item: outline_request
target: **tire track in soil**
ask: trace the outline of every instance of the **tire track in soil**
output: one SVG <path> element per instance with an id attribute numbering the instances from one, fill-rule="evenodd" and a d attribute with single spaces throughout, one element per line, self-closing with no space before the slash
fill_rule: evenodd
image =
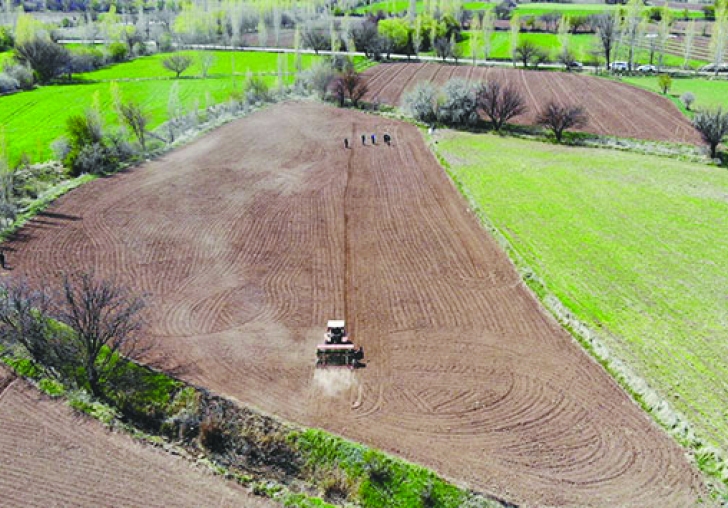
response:
<path id="1" fill-rule="evenodd" d="M 183 378 L 290 420 L 323 428 L 419 462 L 472 487 L 526 505 L 688 506 L 705 490 L 680 449 L 640 411 L 609 376 L 578 347 L 538 305 L 495 242 L 485 233 L 412 125 L 314 104 L 280 104 L 228 125 L 174 153 L 132 171 L 83 186 L 50 209 L 80 218 L 64 223 L 47 234 L 31 224 L 23 240 L 8 245 L 17 250 L 16 274 L 39 280 L 53 273 L 46 256 L 63 239 L 95 234 L 85 216 L 106 217 L 99 251 L 56 252 L 60 264 L 95 268 L 100 275 L 117 274 L 124 256 L 106 254 L 129 249 L 125 239 L 145 239 L 132 247 L 139 259 L 163 259 L 166 263 L 135 266 L 134 279 L 125 281 L 138 290 L 163 289 L 152 296 L 150 336 L 158 341 L 157 358 L 172 366 L 184 366 Z M 334 395 L 324 397 L 316 385 L 315 352 L 327 319 L 344 313 L 356 343 L 365 348 L 367 367 L 342 378 L 325 379 Z M 350 151 L 341 147 L 342 132 L 393 133 L 393 146 L 352 143 Z M 137 195 L 143 188 L 147 197 L 115 204 L 117 213 L 110 214 L 102 195 Z"/>

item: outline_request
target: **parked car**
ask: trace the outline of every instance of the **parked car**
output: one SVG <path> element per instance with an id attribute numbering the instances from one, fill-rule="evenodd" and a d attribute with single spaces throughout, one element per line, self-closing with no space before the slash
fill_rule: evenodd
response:
<path id="1" fill-rule="evenodd" d="M 699 69 L 700 71 L 709 72 L 716 72 L 715 68 L 715 64 L 707 64 Z M 718 65 L 717 73 L 718 72 L 728 72 L 728 63 L 722 63 Z"/>
<path id="2" fill-rule="evenodd" d="M 628 63 L 623 61 L 615 61 L 610 64 L 610 70 L 615 71 L 627 71 L 628 69 Z"/>
<path id="3" fill-rule="evenodd" d="M 567 70 L 572 70 L 579 71 L 583 69 L 583 65 L 581 62 L 575 61 L 571 61 L 573 62 L 568 62 L 566 65 Z"/>
<path id="4" fill-rule="evenodd" d="M 641 73 L 656 73 L 658 68 L 654 65 L 649 64 L 651 65 L 643 65 L 639 66 L 636 70 Z"/>

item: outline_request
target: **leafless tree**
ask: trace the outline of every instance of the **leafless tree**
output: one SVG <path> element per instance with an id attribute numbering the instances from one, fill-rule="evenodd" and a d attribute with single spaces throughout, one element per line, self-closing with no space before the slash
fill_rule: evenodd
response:
<path id="1" fill-rule="evenodd" d="M 516 88 L 509 85 L 504 86 L 498 81 L 492 80 L 480 88 L 477 94 L 477 99 L 478 105 L 489 118 L 495 130 L 499 131 L 508 120 L 527 111 L 527 107 L 523 98 Z"/>
<path id="2" fill-rule="evenodd" d="M 121 117 L 124 122 L 131 130 L 139 142 L 142 149 L 142 154 L 146 155 L 146 127 L 149 121 L 149 116 L 138 103 L 133 102 L 119 104 L 119 112 Z"/>
<path id="3" fill-rule="evenodd" d="M 109 280 L 97 280 L 92 274 L 85 273 L 63 277 L 63 297 L 58 314 L 58 319 L 70 328 L 72 332 L 69 341 L 78 354 L 78 366 L 82 368 L 84 381 L 95 397 L 104 397 L 103 384 L 120 370 L 124 368 L 129 360 L 136 358 L 143 352 L 140 342 L 140 332 L 143 324 L 141 313 L 145 306 L 144 298 L 133 295 L 131 291 Z"/>
<path id="4" fill-rule="evenodd" d="M 553 12 L 551 13 L 547 13 L 539 16 L 538 20 L 542 22 L 547 32 L 556 33 L 558 25 L 562 18 L 562 13 Z"/>
<path id="5" fill-rule="evenodd" d="M 167 69 L 171 71 L 176 73 L 176 78 L 179 78 L 182 72 L 184 72 L 192 63 L 192 58 L 189 56 L 177 53 L 175 53 L 166 58 L 162 62 L 163 66 Z"/>
<path id="6" fill-rule="evenodd" d="M 347 66 L 343 73 L 336 80 L 334 88 L 340 103 L 343 107 L 344 101 L 340 93 L 342 93 L 350 99 L 354 107 L 358 107 L 359 102 L 366 93 L 368 89 L 366 84 L 361 75 L 355 71 L 352 66 Z"/>
<path id="7" fill-rule="evenodd" d="M 68 359 L 73 356 L 71 348 L 63 341 L 57 337 L 57 330 L 53 329 L 51 320 L 52 300 L 48 291 L 32 289 L 24 279 L 19 281 L 7 281 L 0 285 L 0 341 L 7 346 L 20 345 L 25 351 L 36 366 L 43 369 L 47 374 L 60 379 L 69 363 Z"/>
<path id="8" fill-rule="evenodd" d="M 311 28 L 304 31 L 302 38 L 304 46 L 314 50 L 317 55 L 320 50 L 330 49 L 330 40 L 322 31 Z"/>
<path id="9" fill-rule="evenodd" d="M 693 124 L 700 133 L 703 140 L 709 145 L 711 158 L 715 159 L 717 155 L 717 147 L 728 133 L 728 112 L 724 112 L 720 107 L 716 109 L 700 111 L 696 113 L 693 120 Z"/>
<path id="10" fill-rule="evenodd" d="M 451 41 L 445 37 L 437 37 L 434 42 L 434 47 L 436 55 L 444 61 L 451 55 L 452 47 Z"/>
<path id="11" fill-rule="evenodd" d="M 588 120 L 583 108 L 577 105 L 561 105 L 551 100 L 538 114 L 537 117 L 537 123 L 551 130 L 555 135 L 557 142 L 561 143 L 564 131 L 574 127 L 582 127 L 586 125 Z"/>
<path id="12" fill-rule="evenodd" d="M 591 19 L 591 23 L 597 33 L 599 45 L 606 62 L 606 69 L 610 68 L 612 54 L 617 44 L 619 37 L 619 24 L 617 18 L 611 14 L 594 15 Z"/>

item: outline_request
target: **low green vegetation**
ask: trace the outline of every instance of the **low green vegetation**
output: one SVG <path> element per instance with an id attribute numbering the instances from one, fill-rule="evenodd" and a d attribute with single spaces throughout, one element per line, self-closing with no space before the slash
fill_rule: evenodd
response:
<path id="1" fill-rule="evenodd" d="M 724 109 L 728 108 L 728 80 L 721 78 L 716 79 L 706 78 L 680 78 L 674 77 L 669 91 L 668 95 L 677 100 L 686 92 L 694 94 L 695 100 L 691 107 L 694 110 L 704 108 L 724 107 Z M 647 89 L 656 93 L 661 93 L 656 76 L 631 76 L 622 78 L 622 81 L 628 83 Z"/>
<path id="2" fill-rule="evenodd" d="M 212 52 L 215 59 L 209 72 L 213 77 L 206 79 L 169 79 L 173 75 L 160 64 L 165 55 L 145 57 L 96 71 L 78 75 L 84 79 L 103 82 L 47 86 L 30 91 L 0 97 L 0 124 L 5 132 L 9 160 L 15 165 L 24 153 L 30 162 L 40 162 L 53 158 L 51 143 L 65 133 L 67 117 L 83 113 L 97 98 L 105 123 L 118 123 L 114 109 L 110 81 L 118 79 L 118 88 L 123 98 L 138 101 L 150 117 L 148 128 L 153 129 L 167 120 L 170 91 L 174 85 L 178 88 L 179 102 L 183 109 L 201 108 L 226 100 L 234 92 L 241 92 L 246 72 L 266 72 L 271 74 L 261 77 L 270 88 L 277 84 L 278 54 Z M 199 76 L 199 58 L 195 58 L 193 66 L 186 72 L 191 76 Z M 283 58 L 289 63 L 288 72 L 295 72 L 295 54 Z M 318 57 L 301 55 L 303 67 L 307 68 Z M 294 79 L 293 74 L 284 75 L 284 82 L 290 84 Z M 233 68 L 240 76 L 232 76 Z"/>
<path id="3" fill-rule="evenodd" d="M 184 51 L 180 54 L 192 57 L 193 64 L 183 73 L 181 77 L 198 77 L 202 75 L 201 59 L 202 55 L 211 55 L 212 63 L 207 72 L 208 76 L 217 77 L 224 76 L 228 77 L 234 74 L 244 76 L 247 72 L 276 74 L 279 66 L 279 60 L 284 73 L 296 73 L 296 55 L 292 53 L 282 54 L 273 53 L 251 52 L 213 51 L 208 52 L 194 51 Z M 113 65 L 96 71 L 85 73 L 81 75 L 84 80 L 127 80 L 143 78 L 173 78 L 174 74 L 163 67 L 162 62 L 170 54 L 157 54 L 150 56 L 138 58 L 131 62 Z M 318 58 L 309 54 L 301 54 L 301 68 L 307 68 Z"/>
<path id="4" fill-rule="evenodd" d="M 585 16 L 607 12 L 611 12 L 618 7 L 614 5 L 583 3 L 522 3 L 517 6 L 514 12 L 522 16 L 539 16 L 549 13 L 558 13 L 570 16 Z M 395 0 L 377 2 L 354 9 L 353 13 L 360 14 L 376 13 L 380 11 L 391 14 L 406 12 L 409 8 L 409 0 Z M 479 11 L 496 8 L 497 2 L 464 2 L 462 6 L 464 10 Z M 687 10 L 673 7 L 672 12 L 676 17 L 681 18 L 686 15 L 691 18 L 704 19 L 704 13 L 700 10 Z M 422 0 L 417 1 L 417 13 L 424 12 L 425 4 Z"/>
<path id="5" fill-rule="evenodd" d="M 726 305 L 728 281 L 728 244 L 724 241 L 728 233 L 728 173 L 722 168 L 622 152 L 557 146 L 534 141 L 450 132 L 438 140 L 438 150 L 450 168 L 451 175 L 480 212 L 507 240 L 518 263 L 533 271 L 544 285 L 534 288 L 544 297 L 544 290 L 556 296 L 571 314 L 598 334 L 601 342 L 690 422 L 696 434 L 682 425 L 676 414 L 648 396 L 635 397 L 700 458 L 704 471 L 719 476 L 723 473 L 710 446 L 728 453 L 728 384 Z"/>

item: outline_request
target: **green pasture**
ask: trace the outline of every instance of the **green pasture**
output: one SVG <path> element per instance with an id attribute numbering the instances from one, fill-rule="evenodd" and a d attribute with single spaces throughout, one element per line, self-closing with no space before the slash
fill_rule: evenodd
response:
<path id="1" fill-rule="evenodd" d="M 668 93 L 671 97 L 678 99 L 684 92 L 690 92 L 694 94 L 695 101 L 691 109 L 722 107 L 728 110 L 728 80 L 721 78 L 712 79 L 708 78 L 673 78 L 671 87 Z M 662 92 L 657 84 L 657 78 L 653 76 L 631 76 L 629 77 L 623 77 L 622 81 L 628 83 L 650 90 L 656 93 Z"/>
<path id="2" fill-rule="evenodd" d="M 696 427 L 702 437 L 728 452 L 728 281 L 728 198 L 728 171 L 722 168 L 616 151 L 576 148 L 490 135 L 448 133 L 438 142 L 438 150 L 450 164 L 453 176 L 524 261 L 577 318 L 598 332 L 607 347 L 659 392 Z"/>
<path id="3" fill-rule="evenodd" d="M 196 64 L 178 80 L 171 79 L 171 73 L 162 67 L 161 60 L 167 55 L 157 55 L 141 58 L 97 71 L 76 75 L 89 83 L 47 86 L 30 91 L 0 97 L 0 128 L 4 128 L 10 160 L 15 163 L 24 152 L 34 162 L 52 159 L 51 143 L 65 132 L 66 120 L 69 116 L 83 112 L 92 105 L 94 95 L 98 92 L 100 107 L 107 124 L 119 124 L 112 106 L 111 82 L 116 81 L 124 99 L 133 99 L 140 102 L 151 117 L 150 128 L 154 128 L 167 120 L 167 110 L 170 88 L 178 82 L 180 102 L 188 111 L 196 105 L 201 108 L 227 99 L 232 91 L 242 91 L 244 76 L 247 72 L 271 72 L 264 79 L 271 86 L 276 85 L 278 54 L 217 51 L 213 53 L 215 61 L 206 80 L 193 77 L 199 74 L 199 52 L 189 52 L 196 60 Z M 308 67 L 316 56 L 302 55 L 303 66 Z M 294 55 L 286 55 L 289 62 L 289 72 L 295 72 Z M 293 81 L 293 75 L 289 75 L 284 79 L 289 83 Z M 240 76 L 232 77 L 233 68 Z"/>
<path id="4" fill-rule="evenodd" d="M 284 60 L 283 68 L 285 72 L 295 72 L 295 54 L 285 54 L 254 52 L 213 51 L 208 52 L 196 51 L 184 51 L 180 53 L 190 56 L 193 60 L 193 64 L 183 73 L 181 77 L 200 76 L 202 72 L 200 63 L 202 56 L 206 53 L 212 56 L 213 63 L 208 72 L 208 76 L 229 76 L 235 74 L 244 75 L 249 71 L 253 73 L 259 73 L 264 72 L 277 73 L 279 56 Z M 176 75 L 164 67 L 162 61 L 170 56 L 169 52 L 135 59 L 130 62 L 113 65 L 96 71 L 82 74 L 82 78 L 88 80 L 123 80 L 143 78 L 172 78 Z M 301 61 L 303 68 L 309 67 L 316 56 L 308 54 L 301 54 Z"/>
<path id="5" fill-rule="evenodd" d="M 549 13 L 558 13 L 568 16 L 586 16 L 612 11 L 618 7 L 616 5 L 596 4 L 564 3 L 542 3 L 522 3 L 516 7 L 515 12 L 521 16 L 539 16 Z M 381 11 L 390 14 L 395 14 L 406 12 L 409 8 L 409 0 L 393 0 L 389 1 L 374 2 L 369 5 L 359 7 L 353 10 L 354 13 L 362 15 Z M 464 2 L 462 6 L 464 10 L 479 11 L 496 8 L 497 2 L 476 2 Z M 703 11 L 690 10 L 686 14 L 691 18 L 704 19 Z M 678 18 L 682 18 L 685 13 L 685 9 L 675 8 L 671 12 Z M 419 0 L 416 6 L 417 14 L 425 11 L 425 1 Z"/>
<path id="6" fill-rule="evenodd" d="M 552 61 L 557 61 L 560 48 L 560 43 L 556 34 L 535 32 L 520 32 L 518 41 L 529 40 L 546 51 Z M 594 58 L 589 54 L 598 44 L 597 37 L 593 34 L 578 34 L 569 36 L 569 46 L 577 59 L 583 63 L 589 62 Z M 491 46 L 488 59 L 503 60 L 511 60 L 510 46 L 511 34 L 505 31 L 498 31 L 491 34 Z M 458 43 L 462 50 L 464 58 L 470 57 L 472 32 L 466 30 L 463 34 L 463 41 Z M 673 67 L 681 67 L 685 59 L 678 56 L 665 54 L 662 65 Z M 642 48 L 638 48 L 635 54 L 636 65 L 649 64 L 649 50 Z M 626 48 L 621 48 L 621 52 L 614 56 L 612 60 L 621 60 L 626 59 Z M 707 62 L 694 59 L 690 61 L 691 66 L 696 68 L 705 64 Z M 653 61 L 657 64 L 657 56 L 655 55 Z M 481 52 L 477 58 L 482 58 Z"/>
<path id="7" fill-rule="evenodd" d="M 100 106 L 107 124 L 118 124 L 113 108 L 109 83 L 85 84 L 49 86 L 26 92 L 0 97 L 0 126 L 4 127 L 10 160 L 15 163 L 24 152 L 35 162 L 52 158 L 51 143 L 65 132 L 67 117 L 82 113 L 92 105 L 94 94 L 98 92 Z M 157 126 L 167 120 L 167 107 L 170 89 L 176 81 L 179 85 L 179 100 L 188 111 L 197 101 L 202 108 L 207 97 L 216 102 L 226 99 L 232 90 L 242 88 L 242 78 L 237 78 L 235 86 L 230 78 L 224 79 L 203 79 L 118 82 L 123 98 L 138 100 L 151 116 L 150 129 Z M 271 85 L 276 79 L 269 78 Z"/>

